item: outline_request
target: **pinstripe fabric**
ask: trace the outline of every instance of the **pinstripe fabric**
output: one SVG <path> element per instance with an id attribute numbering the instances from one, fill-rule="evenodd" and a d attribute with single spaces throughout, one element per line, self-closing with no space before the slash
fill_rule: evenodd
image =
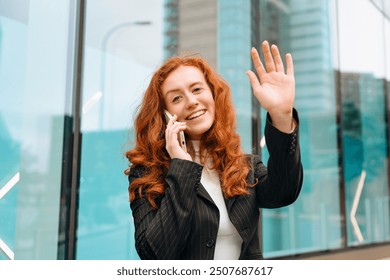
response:
<path id="1" fill-rule="evenodd" d="M 145 198 L 137 198 L 130 204 L 135 225 L 135 239 L 137 251 L 141 259 L 213 259 L 219 224 L 219 213 L 218 209 L 205 189 L 200 182 L 203 167 L 195 162 L 176 159 L 172 159 L 170 167 L 166 176 L 166 191 L 164 196 L 157 199 L 158 209 L 153 209 Z M 253 167 L 247 179 L 248 183 L 254 183 L 258 180 L 255 188 L 249 188 L 249 194 L 235 197 L 225 200 L 230 219 L 236 228 L 243 240 L 240 259 L 261 259 L 262 255 L 260 250 L 258 234 L 259 208 L 274 208 L 286 206 L 294 202 L 297 198 L 302 185 L 303 173 L 300 156 L 298 125 L 292 134 L 284 134 L 273 127 L 268 116 L 265 131 L 267 146 L 271 156 L 266 166 L 261 162 L 258 156 L 248 155 Z M 130 183 L 136 178 L 142 176 L 142 167 L 131 168 L 129 178 Z M 294 119 L 299 123 L 297 112 L 294 109 Z"/>

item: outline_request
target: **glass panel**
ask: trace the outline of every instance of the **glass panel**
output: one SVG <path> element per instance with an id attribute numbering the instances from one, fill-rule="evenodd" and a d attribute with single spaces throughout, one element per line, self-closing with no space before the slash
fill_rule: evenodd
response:
<path id="1" fill-rule="evenodd" d="M 384 51 L 385 49 L 385 54 L 386 62 L 385 60 L 386 70 L 386 79 L 389 83 L 390 79 L 390 3 L 389 1 L 385 2 L 387 3 L 389 10 L 389 14 L 387 18 L 385 16 L 384 20 L 385 32 L 384 30 L 385 38 L 385 46 Z"/>
<path id="2" fill-rule="evenodd" d="M 371 2 L 363 0 L 345 0 L 339 2 L 340 54 L 341 89 L 342 101 L 342 130 L 344 159 L 344 174 L 346 193 L 347 228 L 348 246 L 390 240 L 389 227 L 389 201 L 387 168 L 387 153 L 384 88 L 383 78 L 385 78 L 383 16 Z"/>
<path id="3" fill-rule="evenodd" d="M 134 110 L 138 104 L 152 72 L 160 61 L 163 55 L 162 30 L 163 7 L 160 0 L 158 5 L 154 0 L 142 1 L 117 0 L 114 6 L 111 1 L 99 0 L 95 1 L 87 1 L 83 87 L 82 144 L 77 242 L 77 259 L 138 259 L 135 249 L 133 224 L 129 205 L 127 192 L 128 182 L 123 172 L 128 167 L 128 162 L 124 155 L 133 138 L 132 130 Z"/>
<path id="4" fill-rule="evenodd" d="M 371 0 L 369 1 L 373 2 L 374 5 L 380 9 L 383 10 L 383 0 Z"/>
<path id="5" fill-rule="evenodd" d="M 296 83 L 296 97 L 295 106 L 298 110 L 300 118 L 300 140 L 303 166 L 304 170 L 304 181 L 302 191 L 297 201 L 290 206 L 279 209 L 263 210 L 263 248 L 265 257 L 272 257 L 341 247 L 342 243 L 339 200 L 339 183 L 335 87 L 334 68 L 336 56 L 333 52 L 334 36 L 331 31 L 334 13 L 333 1 L 324 0 L 316 1 L 303 0 L 281 1 L 270 1 L 260 0 L 261 40 L 265 39 L 279 46 L 283 55 L 288 51 L 293 54 Z M 268 154 L 265 146 L 262 150 L 263 161 L 267 162 Z M 265 120 L 265 112 L 262 112 L 262 120 Z"/>
<path id="6" fill-rule="evenodd" d="M 390 17 L 390 1 L 386 0 L 382 0 L 383 2 L 383 11 L 385 15 L 387 21 L 389 21 Z"/>
<path id="7" fill-rule="evenodd" d="M 385 36 L 385 49 L 384 47 L 386 62 L 385 60 L 386 70 L 386 76 L 385 83 L 387 102 L 386 106 L 387 110 L 387 145 L 389 145 L 390 135 L 390 129 L 389 125 L 390 119 L 390 3 L 389 1 L 385 1 L 385 6 L 387 5 L 388 12 L 387 13 L 387 17 L 384 18 Z M 384 233 L 385 237 L 390 235 L 390 226 L 385 226 L 385 230 L 387 230 L 388 231 Z M 389 219 L 384 221 L 385 225 L 390 223 Z M 390 205 L 390 197 L 389 195 L 387 205 Z M 390 173 L 388 171 L 388 175 L 387 173 L 388 179 Z M 388 210 L 385 206 L 384 210 Z M 388 156 L 388 163 L 389 161 L 389 154 Z M 390 186 L 387 187 L 390 188 Z M 385 214 L 384 217 L 386 216 Z"/>
<path id="8" fill-rule="evenodd" d="M 250 56 L 251 42 L 251 0 L 242 1 L 226 0 L 224 1 L 218 1 L 218 70 L 223 77 L 228 81 L 231 88 L 234 103 L 237 116 L 237 121 L 238 133 L 240 134 L 243 148 L 246 153 L 252 153 L 252 137 L 251 133 L 252 119 L 251 103 L 252 97 L 251 87 L 247 77 L 245 71 L 251 69 L 251 60 Z"/>
<path id="9" fill-rule="evenodd" d="M 217 38 L 218 31 L 217 4 L 218 0 L 192 0 L 180 1 L 177 1 L 177 11 L 179 12 L 177 24 L 179 31 L 177 34 L 178 50 L 177 54 L 184 55 L 200 55 L 208 60 L 208 61 L 215 70 L 217 66 Z"/>
<path id="10" fill-rule="evenodd" d="M 57 259 L 59 211 L 62 159 L 63 129 L 68 72 L 68 61 L 70 16 L 72 1 L 32 1 L 2 1 L 0 5 L 0 151 L 2 160 L 0 170 L 0 259 Z"/>

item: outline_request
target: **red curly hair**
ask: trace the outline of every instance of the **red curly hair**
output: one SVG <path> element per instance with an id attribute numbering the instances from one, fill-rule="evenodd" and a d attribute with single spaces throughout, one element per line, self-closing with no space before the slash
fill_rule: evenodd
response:
<path id="1" fill-rule="evenodd" d="M 164 115 L 164 101 L 162 91 L 162 85 L 170 73 L 180 66 L 192 66 L 198 68 L 203 74 L 212 92 L 215 103 L 215 117 L 213 125 L 201 138 L 200 150 L 206 150 L 208 157 L 212 158 L 214 168 L 219 175 L 223 194 L 227 198 L 248 193 L 246 178 L 250 169 L 249 163 L 242 151 L 239 136 L 236 132 L 236 117 L 232 101 L 230 87 L 219 74 L 214 71 L 204 59 L 197 57 L 172 57 L 165 62 L 154 74 L 148 87 L 145 92 L 134 126 L 136 133 L 136 143 L 134 148 L 126 152 L 126 156 L 133 167 L 142 165 L 146 171 L 143 177 L 135 179 L 129 186 L 130 201 L 134 200 L 137 191 L 140 197 L 144 194 L 153 207 L 157 208 L 155 199 L 164 194 L 166 186 L 165 179 L 170 163 L 170 158 L 165 147 L 165 135 L 166 123 Z"/>

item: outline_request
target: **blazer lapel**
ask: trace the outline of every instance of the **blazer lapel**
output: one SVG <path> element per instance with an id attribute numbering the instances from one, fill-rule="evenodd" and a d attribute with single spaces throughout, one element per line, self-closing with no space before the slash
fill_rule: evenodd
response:
<path id="1" fill-rule="evenodd" d="M 197 191 L 197 195 L 203 198 L 208 201 L 212 204 L 215 205 L 215 204 L 211 197 L 207 191 L 202 184 L 200 184 L 198 189 Z"/>
<path id="2" fill-rule="evenodd" d="M 232 207 L 235 201 L 237 196 L 233 196 L 235 197 L 228 198 L 224 198 L 227 209 L 228 214 L 232 213 L 231 212 Z"/>

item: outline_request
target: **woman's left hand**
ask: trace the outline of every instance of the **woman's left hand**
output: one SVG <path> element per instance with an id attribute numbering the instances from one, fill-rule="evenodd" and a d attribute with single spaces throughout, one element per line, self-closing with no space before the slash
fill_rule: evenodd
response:
<path id="1" fill-rule="evenodd" d="M 273 125 L 280 130 L 287 133 L 291 132 L 292 128 L 294 127 L 293 122 L 292 112 L 295 96 L 295 83 L 293 63 L 291 54 L 286 54 L 286 73 L 284 67 L 283 62 L 278 49 L 276 45 L 269 46 L 269 42 L 265 41 L 262 44 L 262 49 L 265 61 L 265 69 L 256 49 L 252 47 L 251 54 L 252 60 L 258 76 L 252 71 L 248 71 L 246 72 L 249 78 L 254 94 L 264 109 L 268 111 L 271 117 Z"/>

